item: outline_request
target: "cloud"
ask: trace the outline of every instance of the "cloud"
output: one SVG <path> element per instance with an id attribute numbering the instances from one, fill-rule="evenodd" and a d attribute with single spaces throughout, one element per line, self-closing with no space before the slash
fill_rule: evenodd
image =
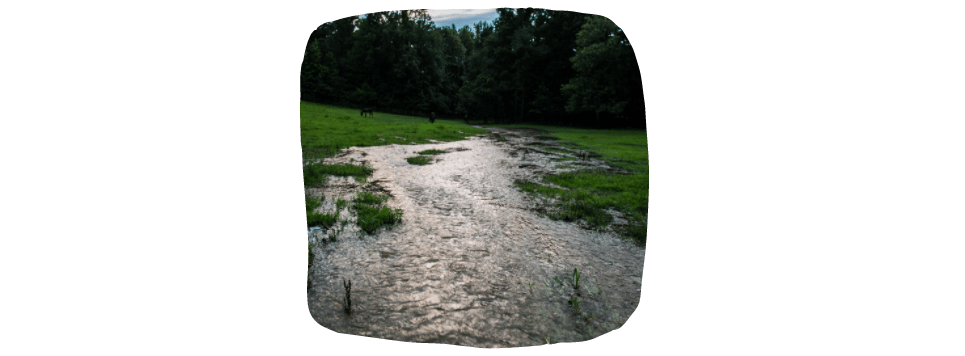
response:
<path id="1" fill-rule="evenodd" d="M 495 8 L 491 9 L 457 9 L 445 10 L 447 9 L 439 10 L 426 10 L 434 22 L 447 21 L 453 21 L 466 18 L 470 18 L 490 15 L 494 16 L 496 12 Z"/>

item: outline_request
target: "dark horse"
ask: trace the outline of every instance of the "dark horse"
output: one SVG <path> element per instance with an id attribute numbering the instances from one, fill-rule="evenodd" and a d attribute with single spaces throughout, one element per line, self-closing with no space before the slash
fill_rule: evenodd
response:
<path id="1" fill-rule="evenodd" d="M 430 123 L 434 123 L 435 119 L 435 114 L 436 113 L 432 112 L 430 114 Z"/>
<path id="2" fill-rule="evenodd" d="M 363 118 L 367 112 L 370 116 L 374 117 L 373 109 L 371 108 L 365 108 L 363 109 L 362 109 L 360 114 Z"/>

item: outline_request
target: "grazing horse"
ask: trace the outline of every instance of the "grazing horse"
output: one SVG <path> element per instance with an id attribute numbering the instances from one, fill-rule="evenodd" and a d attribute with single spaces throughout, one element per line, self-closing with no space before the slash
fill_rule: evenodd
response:
<path id="1" fill-rule="evenodd" d="M 430 114 L 430 123 L 434 123 L 435 119 L 435 114 L 436 113 L 432 112 Z"/>
<path id="2" fill-rule="evenodd" d="M 372 117 L 374 117 L 373 109 L 371 108 L 365 108 L 363 109 L 362 109 L 360 114 L 363 118 L 365 115 L 365 113 L 367 113 Z"/>

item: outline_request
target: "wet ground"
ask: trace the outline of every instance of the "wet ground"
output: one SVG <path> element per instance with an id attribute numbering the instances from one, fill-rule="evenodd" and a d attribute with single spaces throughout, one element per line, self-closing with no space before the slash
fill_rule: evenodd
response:
<path id="1" fill-rule="evenodd" d="M 321 238 L 334 231 L 309 231 L 309 241 L 315 243 L 315 260 L 308 273 L 313 285 L 308 294 L 309 311 L 318 323 L 336 332 L 405 341 L 440 343 L 480 347 L 512 347 L 587 340 L 620 327 L 636 309 L 640 297 L 644 250 L 610 232 L 591 232 L 574 224 L 541 217 L 534 211 L 534 199 L 512 185 L 516 179 L 538 180 L 545 174 L 581 168 L 609 168 L 605 163 L 593 158 L 563 161 L 562 157 L 580 157 L 581 152 L 532 130 L 489 129 L 492 134 L 449 143 L 352 148 L 325 163 L 364 163 L 374 168 L 373 176 L 363 183 L 351 178 L 333 179 L 326 188 L 312 190 L 311 194 L 326 196 L 324 209 L 330 209 L 337 196 L 349 199 L 361 189 L 390 195 L 387 206 L 405 211 L 401 223 L 374 235 L 361 235 L 348 224 L 333 243 L 319 243 Z M 447 150 L 426 166 L 410 165 L 405 159 L 427 149 Z M 351 280 L 351 313 L 346 313 L 343 280 Z M 579 269 L 579 289 L 575 287 L 574 269 Z"/>

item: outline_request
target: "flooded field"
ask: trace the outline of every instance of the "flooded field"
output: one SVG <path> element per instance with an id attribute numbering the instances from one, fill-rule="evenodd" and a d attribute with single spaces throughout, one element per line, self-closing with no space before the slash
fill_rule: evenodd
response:
<path id="1" fill-rule="evenodd" d="M 349 199 L 362 190 L 390 195 L 387 207 L 404 210 L 401 223 L 372 235 L 362 235 L 350 223 L 341 230 L 309 230 L 309 242 L 314 243 L 314 263 L 309 269 L 308 307 L 317 323 L 336 332 L 403 341 L 440 343 L 480 347 L 512 347 L 587 340 L 620 327 L 636 309 L 640 297 L 644 250 L 610 231 L 590 231 L 571 223 L 550 220 L 534 212 L 534 199 L 512 185 L 518 179 L 535 180 L 546 174 L 582 168 L 611 168 L 591 156 L 583 159 L 580 150 L 557 145 L 557 141 L 532 130 L 492 129 L 491 134 L 449 143 L 352 148 L 324 163 L 364 163 L 374 169 L 373 176 L 364 181 L 349 178 L 333 178 L 325 188 L 310 189 L 311 194 L 326 197 L 321 210 L 332 209 L 337 198 Z M 428 149 L 445 150 L 426 165 L 411 165 L 406 159 Z M 351 313 L 345 312 L 345 281 L 351 281 Z M 329 235 L 336 235 L 334 241 L 322 243 Z M 581 157 L 563 161 L 560 157 Z"/>

